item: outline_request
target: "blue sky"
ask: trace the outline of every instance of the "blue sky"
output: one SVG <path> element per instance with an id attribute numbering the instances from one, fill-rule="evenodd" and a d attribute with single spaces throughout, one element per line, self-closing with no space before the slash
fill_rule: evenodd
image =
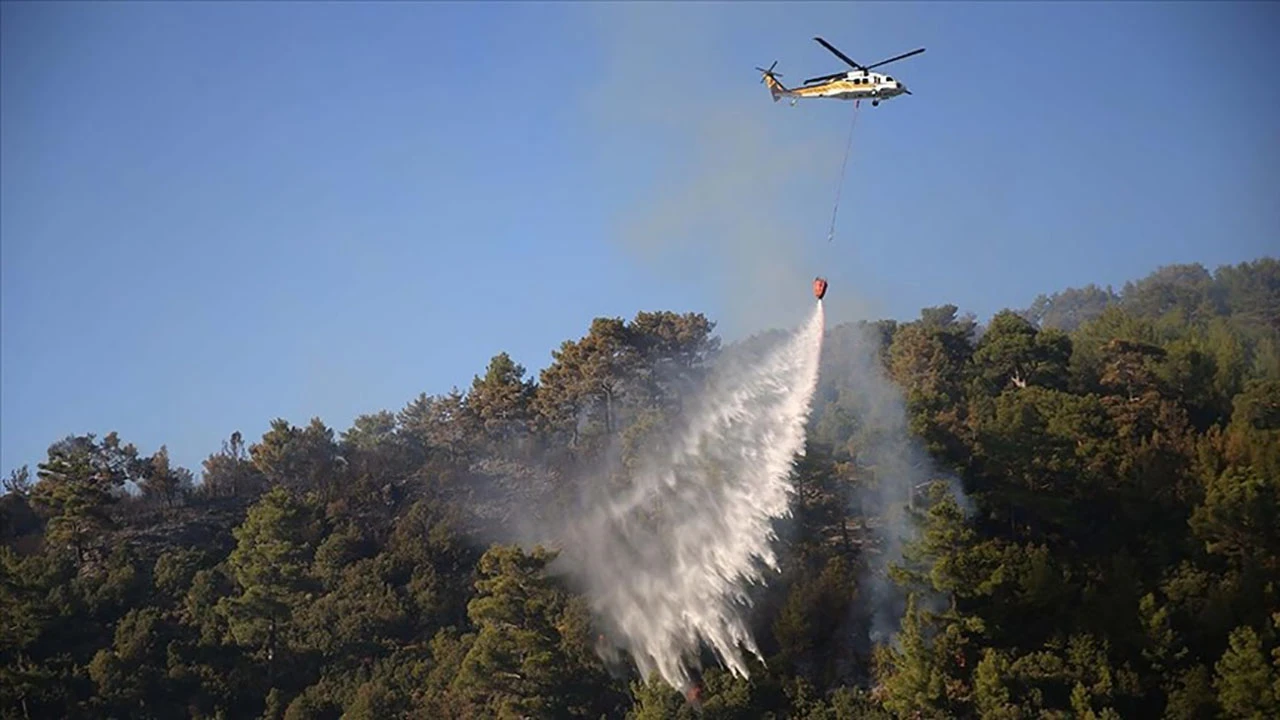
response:
<path id="1" fill-rule="evenodd" d="M 1280 88 L 1266 72 L 1280 63 L 1274 40 L 1280 9 L 1269 3 L 960 3 L 810 4 L 72 3 L 0 4 L 0 472 L 40 461 L 48 444 L 69 433 L 117 431 L 147 454 L 166 443 L 176 461 L 194 469 L 236 429 L 256 440 L 275 416 L 303 424 L 316 415 L 340 432 L 360 413 L 400 408 L 417 394 L 464 386 L 501 350 L 536 373 L 561 341 L 583 335 L 593 317 L 657 309 L 706 311 L 728 336 L 799 321 L 813 274 L 830 277 L 829 318 L 913 317 L 922 306 L 952 302 L 985 318 L 1002 307 L 1024 307 L 1039 293 L 1094 282 L 1118 286 L 1169 262 L 1234 263 L 1276 253 L 1280 227 Z M 788 84 L 842 67 L 810 38 L 819 33 L 864 64 L 924 45 L 926 53 L 886 68 L 916 95 L 860 109 L 834 242 L 825 239 L 852 110 L 845 102 L 772 103 L 753 68 L 776 61 Z"/>

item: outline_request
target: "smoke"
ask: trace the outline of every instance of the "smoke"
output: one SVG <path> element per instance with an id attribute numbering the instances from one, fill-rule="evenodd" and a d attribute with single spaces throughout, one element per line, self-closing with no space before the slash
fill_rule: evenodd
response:
<path id="1" fill-rule="evenodd" d="M 878 549 L 866 554 L 867 568 L 860 580 L 861 588 L 868 601 L 865 610 L 870 616 L 869 640 L 873 643 L 883 643 L 890 639 L 897 625 L 897 594 L 888 577 L 888 566 L 902 559 L 903 544 L 913 535 L 905 510 L 914 489 L 929 478 L 928 457 L 910 440 L 902 397 L 896 386 L 885 376 L 879 355 L 880 345 L 867 326 L 853 327 L 852 342 L 841 347 L 840 362 L 844 371 L 841 401 L 851 412 L 856 422 L 854 455 L 858 465 L 868 480 L 855 490 L 855 500 L 864 518 L 875 518 Z"/>
<path id="2" fill-rule="evenodd" d="M 940 480 L 946 483 L 948 491 L 966 515 L 972 514 L 971 500 L 965 496 L 958 480 L 940 473 L 920 443 L 910 432 L 905 399 L 900 387 L 887 375 L 881 356 L 884 349 L 873 325 L 852 324 L 837 329 L 837 341 L 828 343 L 824 351 L 823 372 L 835 375 L 839 405 L 853 417 L 851 448 L 862 482 L 853 489 L 854 512 L 870 523 L 876 547 L 863 549 L 864 571 L 857 581 L 864 600 L 860 609 L 867 621 L 867 640 L 873 644 L 893 644 L 905 606 L 905 597 L 889 576 L 890 567 L 904 560 L 904 548 L 918 537 L 919 526 L 908 512 L 925 487 Z M 941 600 L 934 596 L 918 598 L 923 607 Z"/>
<path id="3" fill-rule="evenodd" d="M 824 309 L 820 302 L 805 325 L 759 357 L 720 364 L 700 397 L 695 399 L 673 442 L 644 454 L 625 492 L 595 499 L 562 533 L 564 548 L 555 566 L 580 584 L 612 643 L 629 653 L 644 678 L 656 670 L 671 686 L 684 690 L 691 685 L 689 667 L 697 667 L 699 651 L 704 644 L 734 673 L 746 677 L 745 651 L 761 657 L 744 619 L 750 585 L 762 582 L 764 569 L 777 570 L 772 522 L 789 514 L 792 462 L 804 451 L 805 427 L 817 379 L 824 329 Z"/>

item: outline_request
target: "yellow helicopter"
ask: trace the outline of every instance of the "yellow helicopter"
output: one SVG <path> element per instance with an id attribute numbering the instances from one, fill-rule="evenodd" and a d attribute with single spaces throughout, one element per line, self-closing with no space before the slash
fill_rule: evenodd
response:
<path id="1" fill-rule="evenodd" d="M 789 89 L 776 79 L 782 75 L 773 71 L 777 60 L 767 69 L 756 67 L 763 75 L 761 82 L 767 84 L 774 102 L 786 96 L 793 107 L 800 98 L 829 98 L 841 100 L 853 100 L 870 99 L 873 106 L 878 106 L 879 102 L 904 94 L 912 94 L 903 83 L 887 75 L 870 72 L 872 68 L 878 67 L 922 53 L 926 49 L 920 48 L 868 66 L 863 66 L 849 58 L 821 37 L 812 38 L 852 67 L 853 71 L 841 72 L 808 79 L 799 87 Z"/>

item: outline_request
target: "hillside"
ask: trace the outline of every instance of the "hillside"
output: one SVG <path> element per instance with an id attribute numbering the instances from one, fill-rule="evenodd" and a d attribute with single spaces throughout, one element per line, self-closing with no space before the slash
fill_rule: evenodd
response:
<path id="1" fill-rule="evenodd" d="M 708 664 L 696 704 L 595 651 L 603 638 L 580 595 L 547 569 L 555 552 L 507 546 L 538 511 L 571 503 L 586 484 L 624 484 L 635 452 L 673 419 L 724 349 L 705 315 L 656 312 L 595 320 L 581 338 L 565 341 L 537 379 L 502 353 L 464 388 L 363 417 L 339 433 L 318 418 L 299 426 L 281 418 L 257 441 L 234 434 L 204 462 L 204 481 L 112 433 L 54 439 L 44 464 L 12 474 L 0 499 L 0 717 L 537 718 L 1171 717 L 1275 717 L 1280 710 L 1280 260 L 1264 259 L 1231 267 L 1169 266 L 1116 290 L 1092 286 L 1045 295 L 980 325 L 951 306 L 923 309 L 917 320 L 829 328 L 804 458 L 796 465 L 794 517 L 780 526 L 782 574 L 757 596 L 751 623 L 765 660 L 745 680 Z M 902 493 L 884 491 L 908 467 L 925 480 Z"/>

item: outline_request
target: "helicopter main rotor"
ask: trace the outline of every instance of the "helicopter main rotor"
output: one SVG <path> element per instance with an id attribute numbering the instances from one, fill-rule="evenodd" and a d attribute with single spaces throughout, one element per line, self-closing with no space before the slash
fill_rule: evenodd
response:
<path id="1" fill-rule="evenodd" d="M 847 64 L 865 74 L 872 69 L 916 55 L 925 51 L 924 47 L 866 66 L 861 65 L 847 56 L 821 37 L 814 37 L 816 41 Z M 823 82 L 844 77 L 848 73 L 840 72 L 808 79 L 804 81 L 805 85 L 817 82 Z"/>

